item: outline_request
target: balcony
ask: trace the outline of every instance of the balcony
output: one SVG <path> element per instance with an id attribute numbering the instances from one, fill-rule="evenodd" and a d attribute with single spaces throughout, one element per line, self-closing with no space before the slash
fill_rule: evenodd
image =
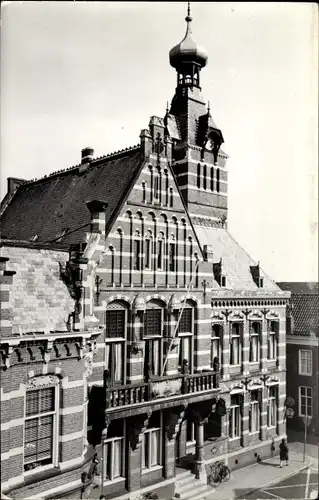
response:
<path id="1" fill-rule="evenodd" d="M 175 396 L 184 396 L 211 391 L 219 388 L 219 372 L 205 372 L 194 374 L 179 374 L 171 376 L 166 376 L 159 379 L 155 379 L 149 382 L 144 382 L 137 384 L 132 384 L 109 388 L 105 389 L 106 401 L 106 410 L 116 408 L 149 402 L 165 400 L 169 399 Z"/>

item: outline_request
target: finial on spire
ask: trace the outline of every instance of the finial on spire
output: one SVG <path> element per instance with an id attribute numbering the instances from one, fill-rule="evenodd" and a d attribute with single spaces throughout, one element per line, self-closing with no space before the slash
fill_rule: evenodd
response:
<path id="1" fill-rule="evenodd" d="M 207 106 L 207 113 L 210 117 L 210 101 L 208 101 Z"/>
<path id="2" fill-rule="evenodd" d="M 185 19 L 187 23 L 191 22 L 192 21 L 191 12 L 190 2 L 188 2 L 187 15 Z"/>
<path id="3" fill-rule="evenodd" d="M 166 114 L 170 113 L 169 112 L 169 103 L 167 100 L 166 105 Z"/>

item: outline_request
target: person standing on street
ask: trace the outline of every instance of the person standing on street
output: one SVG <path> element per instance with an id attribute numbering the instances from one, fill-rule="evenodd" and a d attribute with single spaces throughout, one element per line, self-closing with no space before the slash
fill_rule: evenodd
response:
<path id="1" fill-rule="evenodd" d="M 285 439 L 282 439 L 282 441 L 279 446 L 280 450 L 280 466 L 282 469 L 283 463 L 283 461 L 286 461 L 286 466 L 288 466 L 289 465 L 288 460 L 289 462 L 289 457 L 288 452 L 289 454 L 289 449 L 287 443 Z"/>

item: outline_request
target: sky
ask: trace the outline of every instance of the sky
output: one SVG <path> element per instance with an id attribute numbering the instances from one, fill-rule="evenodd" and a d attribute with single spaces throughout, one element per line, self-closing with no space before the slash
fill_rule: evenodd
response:
<path id="1" fill-rule="evenodd" d="M 318 281 L 318 11 L 316 3 L 192 2 L 193 34 L 196 41 L 205 47 L 209 55 L 207 67 L 202 70 L 201 81 L 204 97 L 210 101 L 211 114 L 224 135 L 223 149 L 229 156 L 229 205 L 228 228 L 237 240 L 275 281 Z M 81 148 L 92 146 L 97 157 L 138 143 L 140 131 L 148 126 L 150 115 L 164 116 L 167 102 L 173 98 L 176 82 L 176 72 L 169 64 L 169 50 L 183 39 L 185 32 L 186 2 L 1 2 L 1 200 L 6 192 L 6 180 L 9 176 L 27 179 L 40 178 L 46 174 L 80 163 Z"/>

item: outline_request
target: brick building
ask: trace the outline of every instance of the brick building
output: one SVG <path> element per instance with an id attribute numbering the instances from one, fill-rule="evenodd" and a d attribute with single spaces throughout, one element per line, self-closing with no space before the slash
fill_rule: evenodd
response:
<path id="1" fill-rule="evenodd" d="M 177 71 L 177 86 L 170 106 L 163 117 L 152 116 L 147 127 L 140 132 L 140 145 L 95 159 L 92 148 L 82 149 L 81 164 L 36 180 L 9 179 L 8 192 L 2 204 L 2 251 L 4 268 L 17 272 L 14 276 L 6 273 L 2 297 L 6 313 L 2 343 L 4 363 L 2 397 L 12 405 L 1 432 L 13 429 L 18 442 L 2 441 L 5 464 L 4 491 L 14 497 L 27 497 L 26 487 L 48 498 L 57 494 L 52 485 L 59 485 L 51 474 L 59 474 L 61 488 L 67 491 L 72 481 L 78 481 L 87 460 L 85 430 L 89 444 L 97 445 L 103 459 L 102 476 L 105 493 L 111 497 L 121 492 L 137 490 L 165 480 L 173 485 L 177 467 L 190 467 L 200 484 L 205 482 L 207 465 L 222 458 L 232 468 L 241 467 L 273 453 L 273 447 L 285 434 L 284 405 L 286 394 L 285 358 L 286 308 L 290 294 L 281 290 L 234 239 L 227 229 L 227 154 L 222 150 L 223 136 L 213 119 L 200 88 L 201 69 L 207 64 L 207 53 L 195 43 L 191 33 L 191 19 L 189 11 L 184 40 L 170 51 L 170 63 Z M 28 412 L 28 391 L 33 392 L 34 385 L 61 394 L 54 399 L 55 421 L 61 424 L 59 433 L 53 425 L 48 431 L 57 444 L 53 455 L 32 457 L 36 467 L 29 471 Z M 72 397 L 63 396 L 70 386 Z M 86 350 L 90 363 L 83 361 Z M 19 286 L 8 284 L 13 278 Z M 70 427 L 62 422 L 69 418 Z"/>
<path id="2" fill-rule="evenodd" d="M 309 418 L 308 433 L 319 435 L 318 398 L 318 391 L 319 355 L 318 351 L 319 341 L 319 324 L 318 283 L 314 282 L 282 282 L 278 284 L 282 290 L 291 291 L 291 307 L 288 311 L 287 322 L 286 356 L 287 358 L 287 396 L 291 396 L 295 402 L 294 408 L 295 416 L 291 419 L 287 420 L 287 429 L 303 430 L 306 413 Z"/>

